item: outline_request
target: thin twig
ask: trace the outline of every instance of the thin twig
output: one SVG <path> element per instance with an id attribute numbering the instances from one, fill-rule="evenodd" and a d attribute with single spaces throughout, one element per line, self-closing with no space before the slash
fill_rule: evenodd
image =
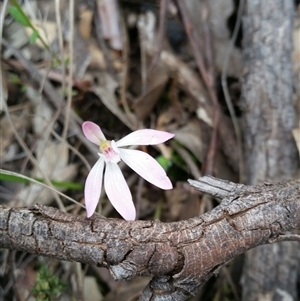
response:
<path id="1" fill-rule="evenodd" d="M 204 46 L 208 78 L 207 89 L 213 104 L 213 129 L 206 160 L 205 174 L 214 174 L 214 166 L 215 156 L 217 151 L 218 133 L 218 129 L 220 121 L 220 109 L 216 93 L 215 76 L 215 72 L 213 54 L 213 49 L 210 26 L 208 21 L 209 11 L 208 5 L 207 1 L 203 1 L 202 17 L 204 42 Z"/>
<path id="2" fill-rule="evenodd" d="M 38 161 L 35 158 L 30 150 L 27 146 L 26 144 L 19 134 L 11 117 L 9 111 L 8 107 L 6 103 L 7 102 L 3 102 L 3 107 L 6 114 L 6 116 L 12 129 L 15 137 L 18 142 L 22 148 L 26 153 L 31 162 L 35 167 L 35 168 L 39 170 L 45 181 L 48 186 L 53 188 L 53 186 L 49 178 L 44 172 L 41 168 Z M 62 211 L 66 211 L 65 210 L 64 206 L 60 198 L 55 191 L 56 190 L 52 190 L 53 195 L 59 207 Z"/>
<path id="3" fill-rule="evenodd" d="M 121 25 L 123 36 L 123 45 L 124 45 L 123 49 L 122 58 L 122 75 L 120 87 L 120 97 L 123 107 L 128 119 L 128 121 L 132 123 L 133 127 L 136 127 L 135 123 L 132 117 L 129 106 L 127 101 L 126 94 L 128 82 L 128 75 L 130 66 L 129 49 L 129 38 L 126 29 L 124 17 L 120 17 Z"/>
<path id="4" fill-rule="evenodd" d="M 244 0 L 240 0 L 239 5 L 237 16 L 237 21 L 236 21 L 232 37 L 227 48 L 223 64 L 221 78 L 221 82 L 224 96 L 232 121 L 237 141 L 239 161 L 239 181 L 243 184 L 245 175 L 245 168 L 244 164 L 243 155 L 242 141 L 241 132 L 237 119 L 230 95 L 226 78 L 228 67 L 230 55 L 233 49 L 235 41 L 236 41 L 240 27 L 242 18 L 242 14 L 244 6 Z"/>
<path id="5" fill-rule="evenodd" d="M 60 0 L 55 0 L 55 11 L 56 21 L 58 33 L 58 38 L 60 53 L 61 59 L 60 64 L 61 62 L 62 80 L 62 85 L 61 89 L 64 96 L 65 87 L 66 83 L 66 72 L 65 57 L 64 53 L 63 36 L 62 25 L 60 11 Z"/>
<path id="6" fill-rule="evenodd" d="M 111 74 L 115 80 L 116 76 L 111 59 L 109 55 L 109 52 L 104 39 L 102 30 L 101 25 L 102 20 L 100 18 L 99 8 L 97 3 L 100 1 L 95 1 L 95 7 L 94 22 L 96 33 L 97 41 L 103 53 L 109 74 Z"/>
<path id="7" fill-rule="evenodd" d="M 166 21 L 167 9 L 169 0 L 161 0 L 160 3 L 159 21 L 158 36 L 157 40 L 158 42 L 157 46 L 155 49 L 154 55 L 151 62 L 148 73 L 149 76 L 157 64 L 160 57 L 161 52 L 165 35 Z"/>
<path id="8" fill-rule="evenodd" d="M 2 44 L 3 28 L 6 11 L 8 3 L 8 0 L 4 0 L 3 4 L 2 5 L 2 9 L 0 15 L 0 53 L 2 53 Z M 3 104 L 2 103 L 6 101 L 4 97 L 3 84 L 3 74 L 2 61 L 0 58 L 0 112 L 2 109 Z"/>
<path id="9" fill-rule="evenodd" d="M 141 65 L 141 95 L 143 95 L 146 93 L 147 89 L 147 76 L 148 78 L 147 69 L 147 62 L 146 57 L 147 55 L 145 47 L 145 43 L 144 38 L 140 30 L 139 34 L 140 46 Z"/>
<path id="10" fill-rule="evenodd" d="M 82 154 L 66 140 L 64 141 L 61 136 L 60 136 L 52 129 L 51 133 L 58 141 L 63 142 L 63 141 L 65 142 L 67 147 L 77 156 L 79 157 L 84 164 L 87 169 L 88 170 L 92 169 L 91 168 L 90 164 L 88 162 Z"/>
<path id="11" fill-rule="evenodd" d="M 0 169 L 0 173 L 2 174 L 14 176 L 25 179 L 35 184 L 40 185 L 44 187 L 49 189 L 59 195 L 65 198 L 79 206 L 85 209 L 85 206 L 78 202 L 72 198 L 59 191 L 54 188 L 52 184 L 51 185 L 45 184 L 32 178 L 26 176 L 22 174 L 6 170 L 2 169 Z M 46 180 L 45 181 L 46 183 Z"/>
<path id="12" fill-rule="evenodd" d="M 2 43 L 5 47 L 10 49 L 14 55 L 20 62 L 24 67 L 29 75 L 37 84 L 41 85 L 41 74 L 32 63 L 25 59 L 21 52 L 16 48 L 11 45 L 6 40 L 2 38 Z M 86 148 L 90 150 L 91 154 L 97 157 L 97 148 L 88 141 L 82 133 L 78 123 L 82 123 L 82 119 L 72 111 L 71 115 L 70 123 L 72 130 L 86 147 Z M 43 90 L 44 94 L 48 97 L 49 100 L 56 108 L 61 109 L 61 104 L 60 97 L 48 79 L 44 83 Z M 64 116 L 60 116 L 60 120 L 64 121 Z"/>
<path id="13" fill-rule="evenodd" d="M 69 5 L 69 79 L 67 89 L 67 104 L 65 114 L 65 119 L 64 126 L 62 134 L 62 140 L 66 140 L 67 135 L 69 127 L 70 119 L 71 115 L 72 95 L 73 82 L 74 54 L 74 4 L 74 0 L 70 0 Z"/>
<path id="14" fill-rule="evenodd" d="M 38 155 L 39 153 L 40 160 L 42 160 L 42 158 L 47 147 L 47 143 L 49 142 L 51 133 L 53 130 L 55 123 L 59 117 L 60 113 L 61 115 L 61 111 L 62 110 L 58 109 L 57 110 L 49 123 L 44 126 L 44 128 L 38 133 L 43 136 L 42 137 L 45 143 L 44 143 L 43 147 L 39 148 Z M 47 174 L 49 178 L 50 179 L 56 166 L 56 164 L 52 165 L 54 166 L 49 166 L 49 169 L 47 170 Z M 28 161 L 29 157 L 26 157 L 25 161 L 22 167 L 21 173 L 23 172 Z M 31 177 L 35 177 L 38 170 L 36 167 L 31 175 Z M 34 150 L 37 145 L 37 143 L 29 150 L 33 153 Z M 32 190 L 28 190 L 27 197 L 25 198 L 28 198 Z M 43 100 L 42 96 L 39 104 L 42 104 Z M 40 163 L 38 160 L 36 161 Z M 38 93 L 41 94 L 41 92 Z"/>
<path id="15" fill-rule="evenodd" d="M 197 179 L 201 177 L 201 173 L 198 168 L 196 164 L 193 160 L 191 156 L 187 150 L 182 147 L 178 145 L 172 141 L 171 144 L 172 148 L 181 156 L 188 166 L 190 170 L 189 171 L 191 172 L 195 179 Z"/>
<path id="16" fill-rule="evenodd" d="M 22 138 L 20 136 L 18 132 L 10 115 L 10 113 L 7 104 L 3 100 L 3 107 L 6 114 L 8 120 L 16 138 L 22 148 L 27 155 L 30 160 L 37 170 L 39 170 L 42 175 L 43 176 L 45 181 L 48 186 L 53 188 L 53 186 L 51 183 L 49 178 L 43 171 L 40 167 L 38 162 L 34 157 Z M 54 197 L 57 202 L 60 209 L 64 211 L 65 209 L 63 204 L 60 198 L 55 192 L 55 190 L 52 190 L 53 194 Z M 3 22 L 1 22 L 1 45 L 7 43 L 3 38 L 2 40 L 2 30 Z M 4 7 L 6 7 L 4 2 L 3 11 L 4 13 L 5 11 Z M 0 94 L 2 94 L 2 85 L 0 90 L 1 90 Z M 1 75 L 2 77 L 2 71 L 1 73 L 0 71 Z M 59 114 L 57 114 L 58 118 Z"/>
<path id="17" fill-rule="evenodd" d="M 210 66 L 208 69 L 205 67 L 203 55 L 202 57 L 201 52 L 202 47 L 199 36 L 196 31 L 195 27 L 190 17 L 184 1 L 177 1 L 178 6 L 180 10 L 185 29 L 192 47 L 196 62 L 202 78 L 207 88 L 209 96 L 213 104 L 213 131 L 207 155 L 206 162 L 203 174 L 214 174 L 214 161 L 217 147 L 218 129 L 219 124 L 220 120 L 220 110 L 215 89 L 215 76 L 213 73 L 214 68 Z M 203 16 L 204 20 L 204 23 L 208 23 L 206 19 L 209 14 L 204 12 Z M 208 63 L 213 64 L 212 58 L 208 58 Z M 207 42 L 210 42 L 210 39 L 206 38 Z M 212 46 L 207 46 L 211 49 L 212 49 Z"/>
<path id="18" fill-rule="evenodd" d="M 284 241 L 299 241 L 300 243 L 300 235 L 294 234 L 284 234 L 277 236 L 269 239 L 269 243 L 272 243 Z"/>

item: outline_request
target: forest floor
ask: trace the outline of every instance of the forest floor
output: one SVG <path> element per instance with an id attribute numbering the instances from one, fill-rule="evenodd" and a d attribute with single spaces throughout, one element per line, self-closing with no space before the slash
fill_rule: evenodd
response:
<path id="1" fill-rule="evenodd" d="M 91 168 L 99 157 L 97 147 L 88 141 L 82 133 L 81 126 L 84 121 L 91 121 L 99 125 L 107 139 L 116 141 L 138 129 L 147 128 L 174 133 L 175 137 L 165 143 L 154 146 L 142 146 L 137 148 L 151 155 L 162 165 L 173 185 L 173 190 L 163 190 L 150 184 L 121 162 L 120 167 L 129 186 L 137 212 L 137 219 L 171 222 L 195 217 L 217 206 L 218 200 L 195 191 L 186 180 L 209 174 L 235 182 L 242 181 L 243 162 L 239 158 L 242 151 L 242 143 L 237 134 L 243 115 L 241 100 L 242 54 L 242 32 L 240 27 L 234 35 L 235 25 L 240 22 L 239 7 L 231 1 L 205 1 L 200 5 L 196 0 L 177 5 L 171 1 L 119 1 L 119 5 L 114 5 L 115 1 L 60 1 L 46 0 L 42 1 L 24 1 L 22 7 L 13 0 L 6 8 L 7 1 L 1 1 L 0 25 L 2 32 L 0 114 L 1 139 L 0 144 L 0 204 L 9 207 L 29 207 L 37 203 L 57 207 L 72 214 L 85 216 L 84 183 Z M 20 252 L 0 250 L 0 300 L 86 300 L 135 300 L 150 279 L 139 278 L 126 282 L 116 282 L 106 269 L 41 257 Z M 217 277 L 210 280 L 192 300 L 240 300 L 240 278 L 244 258 L 240 257 L 222 270 Z M 300 18 L 295 18 L 293 63 L 295 75 L 300 71 Z M 121 218 L 102 190 L 96 214 L 111 218 Z M 294 98 L 300 112 L 300 88 L 296 85 Z M 300 149 L 300 125 L 294 132 L 296 144 Z"/>

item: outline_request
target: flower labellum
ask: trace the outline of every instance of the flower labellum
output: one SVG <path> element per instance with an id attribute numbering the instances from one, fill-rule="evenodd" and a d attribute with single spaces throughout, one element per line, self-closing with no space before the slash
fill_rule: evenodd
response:
<path id="1" fill-rule="evenodd" d="M 87 121 L 82 124 L 82 129 L 84 134 L 87 139 L 99 146 L 99 158 L 91 170 L 86 180 L 84 193 L 87 212 L 87 217 L 92 216 L 95 211 L 97 205 L 100 197 L 102 187 L 103 175 L 104 173 L 104 187 L 109 200 L 122 217 L 127 220 L 134 220 L 136 215 L 131 193 L 124 177 L 117 163 L 122 160 L 132 169 L 147 181 L 162 189 L 172 189 L 172 184 L 170 180 L 163 169 L 156 160 L 146 153 L 138 150 L 124 149 L 123 147 L 131 145 L 153 145 L 162 143 L 174 137 L 174 134 L 162 131 L 147 129 L 138 130 L 133 132 L 116 142 L 114 140 L 108 141 L 105 137 L 99 126 L 92 122 Z"/>

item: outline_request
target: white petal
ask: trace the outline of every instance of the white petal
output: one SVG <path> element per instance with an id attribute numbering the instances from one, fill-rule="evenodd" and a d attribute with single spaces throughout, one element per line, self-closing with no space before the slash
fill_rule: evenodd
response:
<path id="1" fill-rule="evenodd" d="M 170 180 L 167 176 L 164 170 L 161 166 L 156 160 L 146 153 L 141 151 L 135 150 L 125 149 L 119 148 L 120 154 L 121 159 L 132 169 L 146 180 L 156 186 L 163 189 L 171 189 L 173 188 L 172 184 Z"/>
<path id="2" fill-rule="evenodd" d="M 95 211 L 97 205 L 99 201 L 100 196 L 102 187 L 103 172 L 104 164 L 104 160 L 100 158 L 93 167 L 88 175 L 85 183 L 85 187 L 84 191 L 86 208 L 87 212 L 87 217 L 88 217 L 92 216 Z"/>
<path id="3" fill-rule="evenodd" d="M 106 141 L 106 139 L 103 133 L 98 125 L 92 122 L 88 121 L 87 121 L 82 124 L 82 129 L 84 134 L 87 139 L 94 143 L 98 145 L 100 145 L 100 141 Z"/>
<path id="4" fill-rule="evenodd" d="M 132 200 L 132 196 L 128 186 L 124 177 L 118 165 L 112 162 L 107 162 L 106 167 L 104 179 L 104 184 L 106 193 L 110 201 L 114 207 L 125 220 L 134 220 L 136 216 L 136 211 Z"/>
<path id="5" fill-rule="evenodd" d="M 174 134 L 162 131 L 160 131 L 149 129 L 141 129 L 143 130 L 138 130 L 131 133 L 115 143 L 119 147 L 127 146 L 132 145 L 153 145 L 157 144 L 162 143 L 174 137 Z"/>

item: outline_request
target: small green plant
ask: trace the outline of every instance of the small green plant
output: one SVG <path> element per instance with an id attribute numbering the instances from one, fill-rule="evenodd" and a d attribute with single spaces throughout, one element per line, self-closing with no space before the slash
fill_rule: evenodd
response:
<path id="1" fill-rule="evenodd" d="M 8 10 L 10 14 L 14 19 L 17 22 L 24 26 L 24 27 L 28 27 L 32 29 L 33 31 L 30 37 L 29 36 L 29 40 L 31 44 L 35 43 L 38 38 L 39 38 L 44 47 L 49 50 L 49 46 L 46 43 L 40 36 L 37 29 L 34 27 L 31 21 L 27 15 L 25 13 L 20 5 L 17 1 L 18 0 L 12 0 L 13 5 L 8 7 Z"/>
<path id="2" fill-rule="evenodd" d="M 56 60 L 60 61 L 56 55 L 52 52 L 49 46 L 41 36 L 38 31 L 33 24 L 20 5 L 17 0 L 12 0 L 13 5 L 12 5 L 8 7 L 8 11 L 15 21 L 19 23 L 25 27 L 31 28 L 32 29 L 32 33 L 29 38 L 30 45 L 35 43 L 38 38 L 40 41 L 47 50 L 52 54 L 55 59 Z"/>
<path id="3" fill-rule="evenodd" d="M 21 78 L 16 74 L 12 73 L 9 73 L 9 78 L 8 76 L 9 83 L 20 85 L 22 84 Z"/>
<path id="4" fill-rule="evenodd" d="M 158 155 L 160 156 L 156 157 L 156 159 L 161 166 L 162 166 L 165 171 L 169 171 L 168 170 L 172 165 L 173 164 L 172 160 L 167 158 L 162 155 Z"/>
<path id="5" fill-rule="evenodd" d="M 61 280 L 57 277 L 51 274 L 51 273 L 45 264 L 42 264 L 37 274 L 36 281 L 32 291 L 32 295 L 36 298 L 36 301 L 51 301 L 55 298 L 59 296 L 66 288 L 67 286 L 65 282 Z"/>
<path id="6" fill-rule="evenodd" d="M 22 80 L 21 79 L 17 74 L 9 73 L 9 75 L 8 79 L 9 83 L 15 84 L 16 85 L 20 85 L 21 87 L 21 92 L 23 92 L 23 93 L 27 91 L 27 86 L 23 84 Z"/>

